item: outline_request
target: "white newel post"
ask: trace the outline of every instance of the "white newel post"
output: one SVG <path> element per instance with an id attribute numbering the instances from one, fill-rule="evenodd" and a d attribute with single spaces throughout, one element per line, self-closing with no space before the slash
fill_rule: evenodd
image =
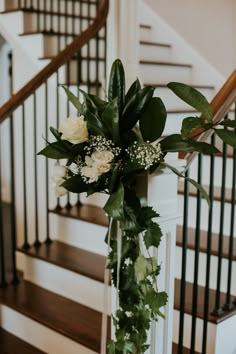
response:
<path id="1" fill-rule="evenodd" d="M 120 58 L 124 66 L 126 74 L 126 78 L 127 88 L 139 75 L 138 71 L 139 67 L 139 18 L 140 0 L 110 0 L 110 6 L 107 24 L 107 77 L 109 77 L 110 66 L 115 59 Z"/>

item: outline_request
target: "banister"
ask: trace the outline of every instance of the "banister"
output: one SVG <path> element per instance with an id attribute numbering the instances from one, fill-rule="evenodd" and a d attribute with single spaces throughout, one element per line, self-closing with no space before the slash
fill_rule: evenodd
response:
<path id="1" fill-rule="evenodd" d="M 98 5 L 98 9 L 97 14 L 92 24 L 84 31 L 76 37 L 72 43 L 68 45 L 65 49 L 58 53 L 56 57 L 53 58 L 49 64 L 45 67 L 32 79 L 26 84 L 4 104 L 0 109 L 0 124 L 14 112 L 24 101 L 54 73 L 63 65 L 71 59 L 90 39 L 94 38 L 101 28 L 105 25 L 108 13 L 109 5 L 109 0 L 99 0 Z"/>
<path id="2" fill-rule="evenodd" d="M 216 125 L 228 112 L 230 108 L 236 99 L 236 69 L 233 72 L 225 83 L 215 96 L 211 102 L 211 104 L 213 115 L 213 121 Z M 191 153 L 183 152 L 179 154 L 179 158 L 187 160 L 186 167 L 187 169 L 190 164 L 197 154 L 197 152 Z M 205 141 L 215 132 L 211 130 L 204 133 L 200 135 L 196 140 L 200 142 Z M 197 135 L 201 133 L 202 129 L 199 129 L 194 132 L 194 135 Z"/>

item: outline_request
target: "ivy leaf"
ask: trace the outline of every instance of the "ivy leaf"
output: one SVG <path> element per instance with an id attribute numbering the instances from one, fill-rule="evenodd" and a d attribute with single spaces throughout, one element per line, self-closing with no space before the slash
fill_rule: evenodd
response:
<path id="1" fill-rule="evenodd" d="M 144 280 L 148 275 L 155 274 L 155 273 L 158 269 L 157 263 L 155 258 L 154 257 L 148 258 L 143 257 L 145 256 L 139 256 L 136 260 L 134 265 L 135 275 L 137 282 L 139 283 Z"/>
<path id="2" fill-rule="evenodd" d="M 182 125 L 181 131 L 181 135 L 183 139 L 184 140 L 188 139 L 192 133 L 196 130 L 200 128 L 206 128 L 206 123 L 203 119 L 195 117 L 188 117 L 183 120 Z"/>
<path id="3" fill-rule="evenodd" d="M 218 124 L 225 127 L 227 127 L 236 128 L 236 120 L 225 119 L 225 120 Z"/>
<path id="4" fill-rule="evenodd" d="M 119 144 L 120 140 L 119 131 L 119 119 L 118 102 L 116 97 L 115 99 L 110 102 L 107 106 L 102 115 L 101 119 L 104 127 L 107 133 L 109 138 L 112 139 L 115 144 Z"/>
<path id="5" fill-rule="evenodd" d="M 104 211 L 112 218 L 116 220 L 123 220 L 124 218 L 124 188 L 121 182 L 120 182 L 118 187 L 116 191 L 110 195 L 110 196 L 107 202 L 104 207 Z"/>
<path id="6" fill-rule="evenodd" d="M 87 184 L 83 181 L 81 176 L 77 175 L 74 176 L 66 180 L 65 181 L 61 186 L 62 186 L 68 190 L 69 191 L 75 193 L 82 193 L 87 191 L 88 189 L 88 184 Z"/>
<path id="7" fill-rule="evenodd" d="M 152 142 L 158 139 L 162 134 L 164 130 L 166 121 L 167 114 L 166 109 L 162 101 L 159 97 L 155 97 L 150 100 L 140 118 L 140 129 L 143 137 L 145 141 L 148 141 Z"/>
<path id="8" fill-rule="evenodd" d="M 229 145 L 235 148 L 236 148 L 236 133 L 225 129 L 215 129 L 215 132 L 224 143 Z"/>
<path id="9" fill-rule="evenodd" d="M 152 287 L 147 293 L 144 300 L 147 305 L 149 305 L 150 308 L 152 312 L 156 315 L 160 315 L 160 308 L 165 306 L 167 303 L 168 299 L 168 295 L 164 292 L 159 292 L 157 293 Z M 162 316 L 163 318 L 163 315 Z"/>
<path id="10" fill-rule="evenodd" d="M 121 130 L 123 132 L 124 132 L 131 129 L 135 126 L 139 119 L 141 115 L 144 111 L 147 105 L 150 101 L 153 95 L 155 89 L 152 87 L 145 87 L 137 92 L 130 100 L 126 105 L 123 110 L 120 122 Z"/>
<path id="11" fill-rule="evenodd" d="M 124 69 L 122 63 L 118 58 L 117 60 L 115 60 L 112 66 L 110 74 L 108 90 L 108 98 L 110 102 L 116 98 L 117 98 L 118 102 L 118 106 L 120 113 L 123 109 L 125 100 L 125 74 Z"/>
<path id="12" fill-rule="evenodd" d="M 139 221 L 140 225 L 141 225 L 146 228 L 149 224 L 151 219 L 156 218 L 154 217 L 159 217 L 159 215 L 152 207 L 146 206 L 144 207 L 142 207 L 139 216 Z"/>
<path id="13" fill-rule="evenodd" d="M 47 157 L 48 158 L 59 160 L 60 159 L 65 159 L 70 157 L 72 145 L 68 142 L 64 140 L 60 140 L 60 141 L 55 142 L 48 145 L 37 154 L 39 155 L 43 155 Z"/>
<path id="14" fill-rule="evenodd" d="M 189 143 L 183 140 L 180 134 L 174 134 L 165 138 L 160 142 L 161 146 L 161 150 L 164 152 L 179 152 L 183 151 L 187 152 L 191 152 L 195 151 L 195 148 L 189 144 Z"/>
<path id="15" fill-rule="evenodd" d="M 210 200 L 208 195 L 204 188 L 197 182 L 194 180 L 181 174 L 177 169 L 172 166 L 168 164 L 163 162 L 161 164 L 169 169 L 179 177 L 186 179 L 189 182 L 193 185 L 194 185 L 196 189 L 198 189 L 201 194 L 203 198 L 205 198 L 208 203 L 209 206 L 210 204 Z"/>
<path id="16" fill-rule="evenodd" d="M 126 92 L 125 100 L 125 104 L 127 104 L 134 95 L 141 89 L 141 85 L 139 79 L 137 78 L 130 87 L 127 93 Z"/>
<path id="17" fill-rule="evenodd" d="M 69 101 L 72 103 L 79 113 L 83 112 L 82 111 L 82 106 L 79 100 L 67 87 L 62 85 L 63 89 L 64 89 Z"/>
<path id="18" fill-rule="evenodd" d="M 203 113 L 208 121 L 212 121 L 213 116 L 211 107 L 204 95 L 197 90 L 192 87 L 182 83 L 174 82 L 172 82 L 167 85 L 168 89 L 169 88 L 181 99 L 195 109 L 200 112 Z"/>
<path id="19" fill-rule="evenodd" d="M 157 223 L 151 222 L 153 223 L 150 223 L 147 230 L 144 235 L 144 241 L 147 248 L 148 248 L 152 246 L 158 248 L 161 240 L 162 234 L 162 232 L 160 227 Z"/>
<path id="20" fill-rule="evenodd" d="M 61 141 L 61 139 L 62 133 L 61 133 L 56 129 L 54 127 L 50 127 L 50 130 L 51 132 L 57 140 L 57 141 Z"/>

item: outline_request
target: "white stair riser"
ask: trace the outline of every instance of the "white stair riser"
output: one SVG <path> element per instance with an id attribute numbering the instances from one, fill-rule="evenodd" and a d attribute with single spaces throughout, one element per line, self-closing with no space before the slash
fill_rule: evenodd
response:
<path id="1" fill-rule="evenodd" d="M 188 226 L 195 228 L 196 226 L 196 211 L 197 205 L 195 197 L 189 197 L 189 205 L 188 222 Z M 218 233 L 220 229 L 220 202 L 214 200 L 213 208 L 214 212 L 213 213 L 212 228 L 212 232 Z M 225 236 L 230 234 L 231 211 L 231 204 L 225 202 L 224 211 L 224 224 L 223 231 Z M 208 230 L 208 221 L 209 207 L 206 201 L 202 199 L 201 214 L 201 230 Z M 179 194 L 178 199 L 179 211 L 183 210 L 183 196 Z M 236 236 L 235 231 L 233 236 Z M 235 212 L 235 218 L 236 216 L 236 210 Z"/>
<path id="2" fill-rule="evenodd" d="M 147 28 L 140 28 L 140 37 L 139 35 L 140 40 L 145 41 L 153 41 L 153 34 L 154 32 L 152 28 L 151 29 Z M 155 41 L 157 41 L 157 39 L 155 36 Z M 142 23 L 144 23 L 143 21 Z"/>
<path id="3" fill-rule="evenodd" d="M 194 279 L 194 267 L 195 251 L 188 249 L 187 254 L 186 279 L 186 281 L 193 283 Z M 204 253 L 199 253 L 199 269 L 198 284 L 204 287 L 206 279 L 206 273 L 207 255 Z M 210 289 L 216 289 L 218 269 L 218 257 L 214 256 L 211 256 L 210 281 Z M 228 265 L 229 263 L 227 259 L 223 258 L 222 263 L 222 267 L 221 272 L 222 270 L 221 281 L 221 292 L 226 293 L 227 291 L 228 269 Z M 182 255 L 182 251 L 181 247 L 176 247 L 176 256 L 175 271 L 175 275 L 177 279 L 181 279 L 181 271 L 182 263 L 181 265 Z M 232 273 L 232 279 L 235 279 L 236 275 L 236 262 L 233 262 Z M 236 295 L 236 284 L 232 280 L 232 284 L 231 293 L 232 295 Z"/>
<path id="4" fill-rule="evenodd" d="M 146 83 L 147 84 L 151 84 L 156 81 L 157 82 L 161 82 L 165 84 L 166 84 L 171 81 L 178 81 L 187 83 L 191 83 L 192 72 L 191 68 L 185 67 L 179 67 L 167 65 L 158 65 L 140 64 L 139 69 L 142 74 L 142 81 Z"/>
<path id="5" fill-rule="evenodd" d="M 74 354 L 95 354 L 97 353 L 58 333 L 23 315 L 3 305 L 0 305 L 0 323 L 2 328 L 34 346 L 48 354 L 63 354 L 67 353 Z"/>
<path id="6" fill-rule="evenodd" d="M 65 269 L 50 263 L 31 257 L 25 255 L 18 252 L 17 258 L 19 267 L 24 273 L 24 279 L 33 283 L 50 291 L 91 308 L 102 313 L 104 309 L 104 284 L 100 282 L 87 277 Z M 106 310 L 111 311 L 110 296 L 109 297 Z M 108 290 L 110 293 L 110 286 Z"/>
<path id="7" fill-rule="evenodd" d="M 142 60 L 165 61 L 171 61 L 173 58 L 172 52 L 171 48 L 162 46 L 158 46 L 146 45 L 140 44 L 140 59 Z"/>

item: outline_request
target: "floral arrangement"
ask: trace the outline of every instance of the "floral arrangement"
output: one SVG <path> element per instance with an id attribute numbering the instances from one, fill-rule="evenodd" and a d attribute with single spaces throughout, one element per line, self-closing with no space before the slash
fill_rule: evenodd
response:
<path id="1" fill-rule="evenodd" d="M 108 343 L 108 350 L 110 354 L 134 353 L 141 354 L 148 348 L 147 337 L 151 322 L 163 316 L 161 309 L 167 302 L 167 293 L 158 291 L 157 277 L 160 272 L 160 266 L 155 258 L 150 256 L 150 248 L 159 246 L 163 234 L 158 223 L 158 213 L 150 206 L 142 205 L 136 188 L 139 175 L 147 176 L 158 168 L 169 168 L 180 177 L 184 177 L 176 169 L 165 162 L 166 153 L 185 151 L 190 152 L 198 151 L 207 154 L 213 154 L 218 152 L 217 148 L 209 144 L 195 141 L 193 138 L 210 129 L 214 129 L 216 133 L 224 142 L 236 147 L 235 121 L 227 119 L 217 124 L 213 124 L 213 117 L 210 105 L 202 94 L 189 86 L 174 82 L 167 85 L 175 94 L 202 114 L 201 118 L 195 116 L 185 118 L 182 123 L 181 133 L 161 138 L 165 126 L 167 114 L 162 99 L 153 96 L 155 88 L 149 86 L 142 88 L 138 78 L 126 92 L 124 70 L 120 59 L 113 63 L 110 75 L 107 101 L 80 90 L 84 98 L 83 104 L 65 86 L 64 88 L 69 100 L 78 111 L 78 117 L 68 117 L 58 130 L 53 127 L 49 128 L 57 141 L 48 144 L 39 154 L 57 160 L 66 159 L 66 165 L 56 165 L 56 172 L 53 181 L 57 195 L 61 196 L 68 191 L 76 193 L 86 192 L 88 196 L 96 192 L 106 193 L 109 197 L 103 209 L 109 218 L 109 228 L 106 239 L 110 249 L 107 266 L 111 271 L 112 283 L 117 289 L 119 305 L 112 318 L 115 329 L 115 338 Z M 188 178 L 189 182 L 199 189 L 204 198 L 208 199 L 206 192 L 196 181 Z"/>

